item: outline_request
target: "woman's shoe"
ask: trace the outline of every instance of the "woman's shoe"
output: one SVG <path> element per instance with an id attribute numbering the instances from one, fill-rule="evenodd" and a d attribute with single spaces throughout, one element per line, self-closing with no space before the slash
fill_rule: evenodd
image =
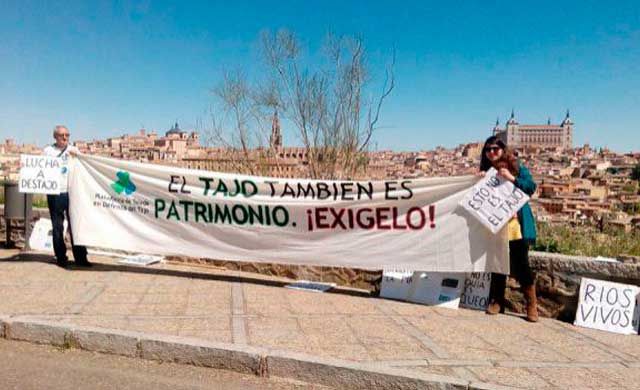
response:
<path id="1" fill-rule="evenodd" d="M 494 315 L 498 314 L 502 312 L 502 305 L 496 300 L 491 300 L 491 301 L 487 307 L 486 312 L 486 314 L 493 315 Z"/>

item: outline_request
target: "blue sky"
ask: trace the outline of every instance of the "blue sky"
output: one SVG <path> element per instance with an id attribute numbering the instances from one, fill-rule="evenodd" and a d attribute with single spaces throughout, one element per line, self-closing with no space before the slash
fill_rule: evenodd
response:
<path id="1" fill-rule="evenodd" d="M 281 1 L 259 2 L 233 1 L 62 2 L 0 1 L 0 140 L 11 136 L 21 142 L 43 144 L 50 141 L 52 127 L 58 123 L 68 124 L 74 139 L 98 139 L 136 131 L 142 126 L 164 133 L 177 119 L 183 128 L 194 128 L 211 102 L 210 89 L 219 83 L 222 71 L 242 66 L 250 70 L 257 60 L 257 37 L 263 29 L 289 28 L 314 50 L 328 31 L 364 37 L 374 75 L 379 75 L 392 47 L 396 47 L 396 87 L 383 109 L 382 127 L 374 138 L 379 149 L 418 150 L 485 139 L 498 115 L 502 124 L 513 107 L 520 123 L 560 122 L 568 107 L 575 123 L 574 143 L 608 147 L 621 152 L 640 151 L 640 8 L 636 2 L 518 2 L 471 1 L 458 3 L 421 1 Z M 296 144 L 295 134 L 284 128 L 285 144 Z"/>

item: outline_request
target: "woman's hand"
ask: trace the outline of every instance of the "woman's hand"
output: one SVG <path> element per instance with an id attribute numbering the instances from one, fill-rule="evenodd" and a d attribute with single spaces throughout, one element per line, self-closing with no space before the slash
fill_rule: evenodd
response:
<path id="1" fill-rule="evenodd" d="M 480 177 L 484 177 L 486 175 L 486 171 L 479 171 L 475 173 L 475 176 Z"/>
<path id="2" fill-rule="evenodd" d="M 511 182 L 515 182 L 516 179 L 510 171 L 506 168 L 500 168 L 498 172 L 498 174 L 507 180 Z"/>

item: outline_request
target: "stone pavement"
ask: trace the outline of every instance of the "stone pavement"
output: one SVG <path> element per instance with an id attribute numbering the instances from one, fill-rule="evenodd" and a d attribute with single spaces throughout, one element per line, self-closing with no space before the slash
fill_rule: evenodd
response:
<path id="1" fill-rule="evenodd" d="M 398 368 L 408 372 L 443 375 L 471 382 L 476 381 L 521 388 L 640 389 L 640 336 L 626 336 L 580 328 L 554 320 L 545 319 L 533 325 L 514 315 L 487 316 L 479 311 L 444 309 L 368 297 L 353 290 L 341 290 L 335 293 L 312 293 L 283 288 L 286 280 L 207 267 L 199 267 L 176 264 L 159 264 L 144 268 L 120 265 L 113 258 L 91 256 L 96 265 L 89 269 L 71 267 L 68 271 L 55 266 L 49 256 L 0 249 L 0 315 L 75 325 L 194 338 L 208 341 L 297 352 L 320 357 L 355 362 L 372 370 Z"/>

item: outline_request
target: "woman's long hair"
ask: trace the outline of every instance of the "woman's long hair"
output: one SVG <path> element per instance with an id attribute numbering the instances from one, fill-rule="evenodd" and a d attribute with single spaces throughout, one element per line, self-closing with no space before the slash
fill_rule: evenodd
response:
<path id="1" fill-rule="evenodd" d="M 480 163 L 480 171 L 487 171 L 492 167 L 498 169 L 503 168 L 508 168 L 511 173 L 515 176 L 517 176 L 519 172 L 519 165 L 516 157 L 511 148 L 508 148 L 506 144 L 496 136 L 492 136 L 487 139 L 483 147 Z M 486 156 L 486 148 L 491 145 L 498 145 L 503 151 L 502 157 L 493 164 Z"/>

